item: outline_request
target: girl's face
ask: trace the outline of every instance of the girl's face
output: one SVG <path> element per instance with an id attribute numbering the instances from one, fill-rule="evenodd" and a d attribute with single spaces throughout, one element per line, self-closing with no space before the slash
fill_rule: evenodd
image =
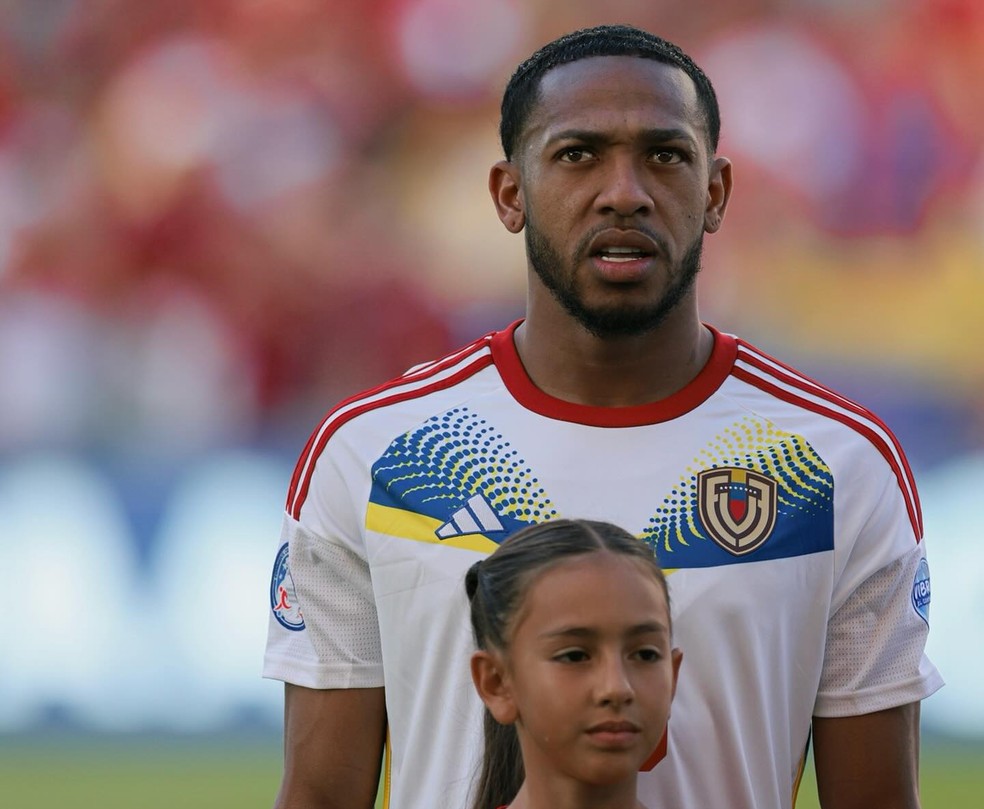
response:
<path id="1" fill-rule="evenodd" d="M 670 619 L 662 586 L 641 561 L 607 552 L 596 552 L 560 563 L 535 577 L 515 618 L 504 666 L 502 720 L 515 720 L 529 780 L 536 772 L 553 772 L 578 782 L 600 786 L 611 785 L 635 774 L 660 741 L 666 727 L 682 653 L 671 648 Z"/>

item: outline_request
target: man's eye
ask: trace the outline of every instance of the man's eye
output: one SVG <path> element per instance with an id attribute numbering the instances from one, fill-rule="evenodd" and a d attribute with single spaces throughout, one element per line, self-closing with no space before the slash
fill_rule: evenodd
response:
<path id="1" fill-rule="evenodd" d="M 664 164 L 671 164 L 680 162 L 683 158 L 681 153 L 675 150 L 666 149 L 662 149 L 653 153 L 653 158 L 657 163 Z"/>
<path id="2" fill-rule="evenodd" d="M 591 154 L 587 149 L 581 148 L 567 148 L 560 153 L 560 158 L 563 162 L 574 163 L 584 162 L 590 158 Z"/>
<path id="3" fill-rule="evenodd" d="M 658 649 L 652 648 L 641 648 L 636 653 L 637 657 L 644 662 L 657 662 L 662 659 L 662 654 Z"/>
<path id="4" fill-rule="evenodd" d="M 554 660 L 567 663 L 575 663 L 582 662 L 588 659 L 588 656 L 586 652 L 582 650 L 569 650 L 560 653 L 554 656 Z"/>

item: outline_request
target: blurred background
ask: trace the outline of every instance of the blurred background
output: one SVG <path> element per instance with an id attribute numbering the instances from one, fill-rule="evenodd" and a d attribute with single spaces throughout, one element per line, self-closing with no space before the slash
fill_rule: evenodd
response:
<path id="1" fill-rule="evenodd" d="M 61 806 L 156 806 L 154 779 L 183 779 L 185 806 L 269 806 L 279 778 L 282 686 L 259 678 L 269 604 L 267 592 L 290 470 L 313 426 L 335 402 L 521 316 L 526 285 L 522 241 L 501 228 L 485 189 L 488 168 L 497 158 L 498 101 L 513 66 L 547 40 L 574 28 L 606 22 L 632 22 L 677 42 L 703 65 L 718 90 L 723 120 L 721 152 L 734 160 L 737 189 L 723 231 L 708 239 L 700 282 L 704 316 L 877 411 L 901 439 L 921 487 L 934 585 L 930 653 L 949 685 L 924 703 L 925 752 L 984 763 L 984 553 L 978 511 L 984 476 L 984 4 L 971 0 L 605 0 L 418 0 L 0 0 L 0 567 L 7 583 L 0 621 L 0 790 Z"/>

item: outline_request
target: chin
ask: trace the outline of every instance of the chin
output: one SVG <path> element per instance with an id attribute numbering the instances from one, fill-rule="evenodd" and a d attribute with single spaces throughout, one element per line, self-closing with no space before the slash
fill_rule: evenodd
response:
<path id="1" fill-rule="evenodd" d="M 615 761 L 610 760 L 594 763 L 585 763 L 575 774 L 576 778 L 584 784 L 595 787 L 607 787 L 615 785 L 637 775 L 639 768 L 644 762 L 644 758 L 635 760 L 639 757 L 635 757 L 630 761 L 621 760 Z"/>
<path id="2" fill-rule="evenodd" d="M 586 330 L 598 337 L 607 338 L 642 336 L 658 328 L 665 319 L 664 315 L 642 310 L 630 310 L 621 308 L 606 310 L 597 309 L 592 311 L 584 310 L 572 313 Z"/>

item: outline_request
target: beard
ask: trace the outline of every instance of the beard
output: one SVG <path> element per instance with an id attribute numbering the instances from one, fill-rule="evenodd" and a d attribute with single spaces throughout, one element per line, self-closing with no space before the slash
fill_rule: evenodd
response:
<path id="1" fill-rule="evenodd" d="M 660 298 L 646 305 L 639 306 L 619 305 L 590 307 L 579 292 L 573 268 L 587 252 L 587 245 L 594 234 L 590 233 L 579 243 L 573 254 L 574 258 L 569 264 L 527 216 L 525 235 L 528 260 L 540 280 L 569 314 L 590 333 L 601 338 L 638 336 L 652 331 L 659 327 L 693 287 L 700 269 L 703 244 L 703 232 L 699 234 L 678 263 L 669 268 L 670 283 Z M 665 243 L 654 234 L 646 232 L 662 248 Z"/>

